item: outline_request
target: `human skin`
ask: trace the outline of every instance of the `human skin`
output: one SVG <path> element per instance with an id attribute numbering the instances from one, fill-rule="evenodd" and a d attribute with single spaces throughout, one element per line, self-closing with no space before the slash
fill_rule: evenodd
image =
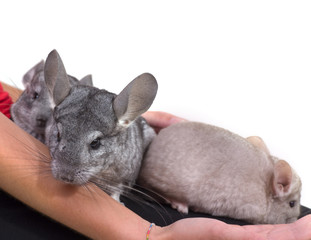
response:
<path id="1" fill-rule="evenodd" d="M 90 186 L 88 189 L 72 185 L 68 185 L 58 181 L 54 180 L 48 169 L 49 153 L 47 147 L 20 129 L 12 122 L 0 114 L 0 187 L 5 191 L 12 195 L 33 208 L 54 219 L 94 239 L 121 239 L 125 237 L 129 239 L 144 239 L 150 223 L 144 220 L 114 200 L 95 186 Z M 35 153 L 40 151 L 40 155 Z"/>
<path id="2" fill-rule="evenodd" d="M 126 239 L 145 240 L 150 223 L 137 215 L 96 187 L 90 185 L 86 187 L 68 185 L 58 181 L 53 178 L 49 169 L 49 163 L 50 159 L 47 147 L 19 128 L 0 113 L 0 188 L 17 198 L 38 211 L 72 228 L 93 239 Z M 306 240 L 311 239 L 311 214 L 291 224 L 275 225 L 254 225 L 244 226 L 230 225 L 217 220 L 206 218 L 192 218 L 180 220 L 166 227 L 153 226 L 150 235 L 150 240 L 169 240 L 173 239 L 186 240 L 200 239 L 209 240 L 217 239 L 232 240 L 254 239 L 258 240 L 271 239 L 294 240 Z M 144 115 L 151 125 L 161 128 L 181 120 L 173 115 L 159 112 L 152 112 Z M 149 120 L 154 118 L 162 120 Z"/>
<path id="3" fill-rule="evenodd" d="M 154 128 L 154 129 L 157 133 L 162 129 L 171 125 L 179 122 L 186 121 L 185 119 L 181 118 L 171 114 L 165 112 L 155 111 L 148 111 L 142 115 L 147 121 L 150 126 Z"/>

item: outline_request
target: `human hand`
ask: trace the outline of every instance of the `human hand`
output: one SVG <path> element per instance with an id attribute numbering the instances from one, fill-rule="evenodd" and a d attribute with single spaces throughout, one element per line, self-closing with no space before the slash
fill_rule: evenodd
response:
<path id="1" fill-rule="evenodd" d="M 295 222 L 290 224 L 268 225 L 248 225 L 244 226 L 232 225 L 213 219 L 205 218 L 188 218 L 180 220 L 166 227 L 154 227 L 151 237 L 155 239 L 163 239 L 198 240 L 202 239 L 207 240 L 221 239 L 226 240 L 280 240 L 278 239 L 287 240 L 311 240 L 311 215 L 302 218 Z M 167 127 L 172 124 L 178 123 L 186 120 L 168 113 L 162 112 L 156 112 L 148 111 L 143 116 L 151 126 L 158 132 L 163 128 Z M 261 138 L 257 137 L 250 137 L 246 139 L 256 146 L 266 151 L 268 151 L 265 144 Z"/>
<path id="2" fill-rule="evenodd" d="M 308 215 L 295 222 L 290 224 L 268 225 L 248 225 L 244 226 L 232 225 L 213 219 L 205 218 L 188 218 L 180 220 L 166 227 L 161 228 L 157 226 L 151 236 L 154 236 L 154 239 L 168 239 L 191 240 L 240 240 L 311 240 L 311 215 Z"/>
<path id="3" fill-rule="evenodd" d="M 176 123 L 186 121 L 185 119 L 178 117 L 169 113 L 158 111 L 148 111 L 142 115 L 147 121 L 148 123 L 157 133 L 162 129 Z"/>

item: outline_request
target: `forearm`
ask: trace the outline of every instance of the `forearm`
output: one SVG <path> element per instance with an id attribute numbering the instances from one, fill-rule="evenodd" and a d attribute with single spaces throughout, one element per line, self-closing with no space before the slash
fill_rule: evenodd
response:
<path id="1" fill-rule="evenodd" d="M 138 216 L 114 200 L 95 186 L 88 190 L 82 187 L 77 187 L 64 184 L 55 180 L 50 173 L 44 173 L 48 166 L 42 161 L 42 157 L 36 153 L 40 152 L 49 157 L 48 149 L 41 143 L 19 129 L 16 125 L 0 114 L 0 187 L 4 190 L 33 208 L 54 219 L 94 239 L 145 239 L 149 223 Z"/>
<path id="2" fill-rule="evenodd" d="M 119 203 L 114 200 L 95 186 L 89 186 L 89 189 L 81 187 L 69 185 L 55 180 L 52 176 L 49 164 L 49 152 L 47 147 L 20 129 L 12 122 L 0 114 L 0 187 L 33 208 L 54 219 L 72 228 L 93 239 L 122 239 L 145 240 L 150 223 L 146 221 Z M 213 239 L 215 221 L 208 219 L 195 221 L 188 219 L 163 228 L 156 226 L 152 227 L 149 240 L 192 239 Z"/>
<path id="3" fill-rule="evenodd" d="M 52 176 L 50 170 L 44 175 L 44 171 L 50 168 L 37 153 L 41 153 L 49 157 L 48 149 L 41 143 L 19 129 L 16 125 L 0 114 L 0 187 L 9 193 L 40 212 L 94 239 L 123 239 L 144 240 L 150 223 L 144 220 L 114 200 L 102 191 L 95 187 L 88 190 L 82 187 L 70 186 L 57 181 Z M 292 224 L 274 225 L 266 225 L 242 226 L 229 225 L 219 221 L 207 218 L 183 219 L 163 228 L 155 226 L 151 229 L 150 240 L 168 240 L 175 239 L 190 240 L 194 239 L 199 240 L 228 239 L 232 240 L 265 239 L 278 239 L 291 240 L 295 239 L 306 240 L 311 238 L 311 216 L 309 215 Z"/>

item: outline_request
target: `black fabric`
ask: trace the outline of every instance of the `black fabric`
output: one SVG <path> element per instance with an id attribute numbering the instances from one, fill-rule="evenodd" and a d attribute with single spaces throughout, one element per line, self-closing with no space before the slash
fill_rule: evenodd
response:
<path id="1" fill-rule="evenodd" d="M 33 210 L 4 192 L 0 190 L 0 239 L 3 240 L 56 240 L 86 240 L 88 238 L 52 220 Z M 190 217 L 205 217 L 214 218 L 216 217 L 205 214 L 191 212 L 187 215 L 181 214 L 167 205 L 163 205 L 139 200 L 131 200 L 122 196 L 121 201 L 130 209 L 145 219 L 160 226 L 164 226 L 183 218 Z M 226 218 L 216 218 L 223 221 L 232 224 L 245 225 L 246 223 L 242 221 Z M 311 213 L 311 210 L 305 207 L 302 207 L 302 216 L 304 216 Z"/>
<path id="2" fill-rule="evenodd" d="M 246 225 L 247 223 L 243 221 L 224 217 L 217 217 L 207 214 L 193 212 L 191 211 L 187 214 L 183 214 L 174 209 L 169 206 L 170 205 L 151 202 L 132 200 L 121 196 L 121 201 L 124 202 L 127 207 L 140 216 L 150 222 L 152 222 L 159 226 L 165 226 L 184 218 L 201 217 L 205 217 L 217 219 L 225 222 L 229 224 Z"/>
<path id="3" fill-rule="evenodd" d="M 5 240 L 68 240 L 72 239 L 79 240 L 89 239 L 72 230 L 35 211 L 19 201 L 0 190 L 0 240 Z"/>
<path id="4" fill-rule="evenodd" d="M 180 214 L 177 210 L 173 209 L 168 205 L 164 204 L 154 203 L 144 201 L 132 200 L 121 196 L 121 201 L 124 202 L 127 207 L 140 216 L 150 222 L 154 222 L 157 226 L 165 226 L 184 218 L 189 218 L 200 217 L 211 218 L 215 219 L 220 220 L 229 224 L 241 225 L 250 225 L 247 222 L 240 220 L 224 217 L 218 217 L 203 213 L 199 213 L 190 211 L 188 214 Z M 307 208 L 308 207 L 301 206 L 301 213 L 299 218 L 311 214 L 311 209 Z"/>

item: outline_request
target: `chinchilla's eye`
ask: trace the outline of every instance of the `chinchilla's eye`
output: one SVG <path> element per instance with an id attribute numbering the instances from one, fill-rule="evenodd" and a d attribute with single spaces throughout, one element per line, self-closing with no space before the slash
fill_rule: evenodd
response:
<path id="1" fill-rule="evenodd" d="M 60 142 L 60 132 L 58 130 L 57 135 L 57 142 Z"/>
<path id="2" fill-rule="evenodd" d="M 95 150 L 99 149 L 100 145 L 100 139 L 98 138 L 94 140 L 90 143 L 90 147 L 94 150 Z"/>
<path id="3" fill-rule="evenodd" d="M 62 131 L 62 124 L 60 123 L 56 123 L 55 127 L 54 125 L 55 129 L 57 143 L 58 142 L 62 141 L 61 140 L 62 133 L 61 135 Z"/>
<path id="4" fill-rule="evenodd" d="M 289 205 L 292 209 L 296 204 L 296 201 L 290 201 L 289 204 Z"/>
<path id="5" fill-rule="evenodd" d="M 33 96 L 32 97 L 33 101 L 34 100 L 38 99 L 39 95 L 37 92 L 34 92 Z"/>

